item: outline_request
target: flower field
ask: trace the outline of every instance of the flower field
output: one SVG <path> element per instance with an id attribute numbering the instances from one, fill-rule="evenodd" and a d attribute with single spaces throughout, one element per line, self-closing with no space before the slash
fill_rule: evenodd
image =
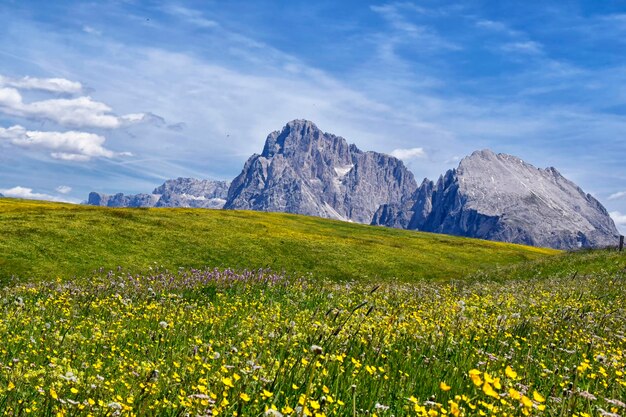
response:
<path id="1" fill-rule="evenodd" d="M 595 274 L 573 274 L 497 282 L 487 277 L 461 282 L 402 284 L 341 283 L 320 281 L 314 277 L 292 278 L 261 270 L 237 273 L 229 270 L 182 270 L 172 273 L 155 267 L 151 274 L 133 275 L 121 271 L 97 273 L 87 279 L 19 284 L 1 289 L 0 350 L 0 412 L 4 415 L 81 416 L 147 415 L 164 416 L 231 416 L 288 415 L 329 416 L 482 415 L 611 416 L 626 415 L 626 290 L 625 273 L 599 269 Z"/>

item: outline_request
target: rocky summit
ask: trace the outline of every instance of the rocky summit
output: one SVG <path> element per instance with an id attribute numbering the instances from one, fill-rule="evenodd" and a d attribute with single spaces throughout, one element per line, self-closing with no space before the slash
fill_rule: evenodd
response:
<path id="1" fill-rule="evenodd" d="M 250 157 L 239 176 L 234 179 L 230 188 L 225 208 L 296 213 L 362 223 L 370 223 L 375 212 L 382 204 L 397 203 L 409 199 L 417 187 L 413 175 L 400 160 L 385 154 L 361 151 L 354 145 L 349 145 L 344 138 L 323 132 L 312 122 L 304 120 L 294 120 L 286 125 L 282 130 L 273 132 L 267 137 L 263 151 Z"/>
<path id="2" fill-rule="evenodd" d="M 322 131 L 309 120 L 293 120 L 281 130 L 269 134 L 261 154 L 254 154 L 246 162 L 241 173 L 231 182 L 181 178 L 167 181 L 149 194 L 123 195 L 90 194 L 88 204 L 115 207 L 187 207 L 240 209 L 294 213 L 355 222 L 562 249 L 611 246 L 617 244 L 618 232 L 606 209 L 593 197 L 565 178 L 555 168 L 539 169 L 516 157 L 485 150 L 475 152 L 461 161 L 458 168 L 450 170 L 435 182 L 425 179 L 418 188 L 413 175 L 400 160 L 385 154 L 361 151 L 341 137 Z"/>
<path id="3" fill-rule="evenodd" d="M 224 206 L 230 182 L 224 181 L 201 180 L 190 178 L 178 178 L 167 181 L 159 187 L 155 188 L 151 194 L 145 194 L 125 195 L 121 193 L 110 195 L 93 192 L 89 194 L 87 204 L 98 206 L 119 207 L 186 207 L 219 209 Z"/>
<path id="4" fill-rule="evenodd" d="M 546 247 L 565 249 L 608 246 L 616 243 L 619 233 L 605 208 L 592 196 L 583 192 L 577 185 L 563 177 L 555 168 L 539 169 L 513 156 L 485 150 L 475 152 L 461 161 L 457 169 L 450 170 L 435 183 L 426 179 L 416 191 L 410 201 L 382 205 L 375 213 L 372 224 Z"/>

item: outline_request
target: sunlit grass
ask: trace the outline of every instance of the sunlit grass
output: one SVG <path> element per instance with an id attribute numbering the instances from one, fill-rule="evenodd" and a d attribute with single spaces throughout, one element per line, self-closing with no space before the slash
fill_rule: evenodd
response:
<path id="1" fill-rule="evenodd" d="M 13 275 L 19 279 L 56 279 L 88 274 L 97 268 L 113 269 L 120 265 L 132 271 L 145 271 L 154 261 L 173 270 L 179 267 L 268 268 L 293 274 L 313 273 L 316 277 L 337 280 L 359 279 L 372 281 L 396 279 L 404 281 L 447 279 L 457 278 L 489 266 L 503 266 L 555 255 L 557 251 L 500 243 L 362 225 L 289 214 L 195 209 L 118 209 L 7 199 L 0 199 L 0 282 L 7 282 Z"/>

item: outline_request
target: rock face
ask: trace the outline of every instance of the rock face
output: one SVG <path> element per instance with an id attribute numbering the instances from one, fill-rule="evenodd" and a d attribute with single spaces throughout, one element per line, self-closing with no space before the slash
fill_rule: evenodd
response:
<path id="1" fill-rule="evenodd" d="M 96 206 L 119 207 L 186 207 L 220 209 L 224 206 L 230 183 L 225 181 L 200 180 L 191 178 L 177 178 L 166 182 L 153 190 L 152 194 L 145 194 L 127 195 L 121 194 L 109 195 L 93 192 L 89 194 L 87 204 Z"/>
<path id="2" fill-rule="evenodd" d="M 403 202 L 409 199 L 417 187 L 413 174 L 397 158 L 374 152 L 363 152 L 354 145 L 349 145 L 344 138 L 320 131 L 311 121 L 295 120 L 286 125 L 281 131 L 275 131 L 268 136 L 262 153 L 254 155 L 248 159 L 240 175 L 234 179 L 229 190 L 225 208 L 295 213 L 370 224 L 373 215 L 382 204 Z"/>
<path id="3" fill-rule="evenodd" d="M 409 200 L 399 204 L 382 205 L 373 216 L 372 224 L 524 244 L 562 249 L 571 249 L 583 247 L 598 247 L 614 245 L 618 238 L 618 232 L 606 209 L 593 197 L 565 178 L 555 168 L 539 169 L 513 156 L 483 150 L 475 152 L 461 161 L 457 169 L 450 170 L 435 183 L 426 179 Z"/>

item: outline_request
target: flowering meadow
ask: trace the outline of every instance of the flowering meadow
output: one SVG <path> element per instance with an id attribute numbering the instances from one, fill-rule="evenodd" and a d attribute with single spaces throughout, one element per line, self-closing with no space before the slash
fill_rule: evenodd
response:
<path id="1" fill-rule="evenodd" d="M 156 268 L 144 275 L 104 271 L 70 281 L 19 283 L 0 290 L 0 411 L 1 415 L 74 416 L 334 416 L 451 416 L 478 415 L 613 416 L 626 415 L 626 274 L 612 271 L 496 281 L 488 277 L 436 283 L 380 283 L 330 282 L 311 276 L 296 279 L 267 271 L 185 270 L 170 272 Z"/>

